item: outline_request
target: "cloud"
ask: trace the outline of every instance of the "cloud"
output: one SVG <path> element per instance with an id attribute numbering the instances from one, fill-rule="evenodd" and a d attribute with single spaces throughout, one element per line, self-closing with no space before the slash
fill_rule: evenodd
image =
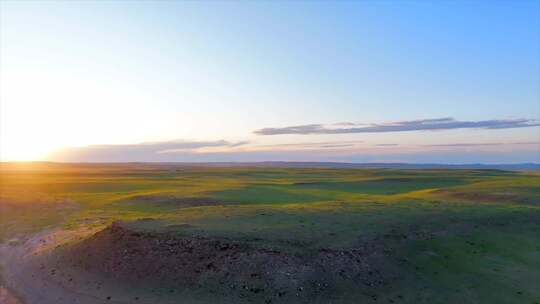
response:
<path id="1" fill-rule="evenodd" d="M 375 146 L 359 144 L 355 141 L 298 143 L 288 143 L 263 146 L 244 141 L 233 142 L 224 140 L 215 141 L 172 141 L 144 143 L 127 145 L 95 145 L 84 147 L 61 149 L 45 160 L 68 162 L 239 162 L 262 161 L 326 161 L 349 162 L 407 162 L 424 163 L 429 162 L 456 163 L 477 162 L 481 163 L 524 162 L 540 162 L 537 146 L 540 142 L 530 141 L 508 143 L 499 143 L 507 148 L 502 150 L 497 146 L 499 142 L 476 143 L 448 143 L 446 148 L 440 144 L 430 148 L 426 146 L 408 145 L 400 145 L 400 149 L 389 149 Z M 324 147 L 323 146 L 345 145 L 354 144 L 356 148 Z M 489 145 L 481 149 L 464 149 L 460 147 Z"/>
<path id="2" fill-rule="evenodd" d="M 246 145 L 250 143 L 249 141 L 237 141 L 239 142 L 231 143 L 227 146 L 232 147 L 236 147 Z"/>
<path id="3" fill-rule="evenodd" d="M 540 145 L 540 141 L 531 141 L 529 142 L 517 142 L 511 144 L 518 145 Z"/>
<path id="4" fill-rule="evenodd" d="M 473 147 L 492 146 L 515 145 L 540 145 L 540 142 L 523 142 L 505 143 L 495 142 L 492 142 L 488 143 L 460 143 L 442 144 L 438 144 L 422 145 L 425 147 Z"/>
<path id="5" fill-rule="evenodd" d="M 113 145 L 93 145 L 81 147 L 74 147 L 62 149 L 54 152 L 46 159 L 50 160 L 71 161 L 77 162 L 81 161 L 86 162 L 119 162 L 142 161 L 178 161 L 178 154 L 196 154 L 199 149 L 216 147 L 220 148 L 232 148 L 248 144 L 248 141 L 231 142 L 223 140 L 209 141 L 196 141 L 174 140 L 176 141 L 148 142 L 135 144 Z"/>
<path id="6" fill-rule="evenodd" d="M 304 149 L 333 148 L 352 147 L 364 142 L 362 141 L 334 141 L 332 142 L 316 142 L 294 143 L 288 143 L 268 145 L 263 145 L 255 146 L 256 149 L 267 149 L 278 150 L 289 149 L 287 150 Z"/>
<path id="7" fill-rule="evenodd" d="M 349 147 L 356 146 L 353 144 L 331 144 L 327 145 L 321 145 L 318 147 L 323 148 L 334 148 Z"/>
<path id="8" fill-rule="evenodd" d="M 504 145 L 504 143 L 453 143 L 451 144 L 440 144 L 422 145 L 425 147 L 469 147 L 488 146 L 497 146 Z"/>
<path id="9" fill-rule="evenodd" d="M 540 126 L 540 122 L 532 119 L 507 119 L 474 121 L 459 121 L 449 117 L 441 118 L 417 120 L 395 122 L 376 124 L 366 124 L 340 123 L 328 126 L 321 124 L 313 124 L 293 126 L 278 128 L 262 128 L 253 132 L 258 135 L 272 135 L 295 134 L 305 135 L 314 134 L 337 134 L 360 133 L 374 133 L 393 132 L 416 131 L 439 130 L 464 129 L 500 129 L 519 128 Z"/>
<path id="10" fill-rule="evenodd" d="M 343 126 L 347 127 L 354 126 L 357 124 L 350 122 L 339 122 L 341 123 L 336 123 L 332 125 L 339 126 Z"/>

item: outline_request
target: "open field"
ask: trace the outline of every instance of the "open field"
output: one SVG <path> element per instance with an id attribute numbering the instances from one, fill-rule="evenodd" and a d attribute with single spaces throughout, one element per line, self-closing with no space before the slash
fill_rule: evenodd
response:
<path id="1" fill-rule="evenodd" d="M 327 169 L 303 168 L 193 167 L 168 164 L 3 164 L 0 173 L 0 222 L 2 294 L 7 287 L 12 295 L 28 303 L 540 303 L 540 174 L 536 171 L 468 170 Z"/>

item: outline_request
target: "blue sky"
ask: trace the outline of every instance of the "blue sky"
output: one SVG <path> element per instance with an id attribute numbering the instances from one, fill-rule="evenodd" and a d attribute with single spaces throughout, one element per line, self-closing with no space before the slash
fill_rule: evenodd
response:
<path id="1" fill-rule="evenodd" d="M 259 160 L 460 162 L 540 162 L 540 19 L 540 1 L 431 1 L 291 2 L 200 2 L 86 1 L 70 2 L 40 1 L 1 1 L 0 6 L 0 157 L 5 160 L 116 161 L 250 161 Z M 286 129 L 295 126 L 319 125 L 326 129 L 350 129 L 345 122 L 360 127 L 400 129 L 404 122 L 428 120 L 450 118 L 463 128 L 415 127 L 408 131 L 376 132 L 333 132 L 262 134 L 261 129 Z"/>

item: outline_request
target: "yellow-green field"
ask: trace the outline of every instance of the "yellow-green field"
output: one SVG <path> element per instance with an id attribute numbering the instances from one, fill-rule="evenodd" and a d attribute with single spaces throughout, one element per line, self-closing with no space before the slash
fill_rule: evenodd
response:
<path id="1" fill-rule="evenodd" d="M 124 164 L 98 165 L 30 164 L 2 164 L 0 191 L 0 237 L 3 242 L 55 228 L 70 230 L 91 226 L 99 230 L 120 219 L 140 231 L 173 231 L 179 235 L 226 239 L 255 248 L 263 248 L 303 256 L 324 250 L 343 250 L 376 243 L 385 255 L 374 260 L 373 268 L 384 280 L 384 284 L 355 284 L 353 279 L 341 281 L 330 291 L 311 296 L 297 295 L 285 298 L 284 302 L 363 303 L 540 303 L 540 175 L 536 172 L 516 172 L 493 170 L 426 170 L 353 169 L 231 168 L 189 167 L 176 165 Z M 227 301 L 259 303 L 281 301 L 276 297 L 232 291 Z M 206 285 L 198 286 L 203 302 Z M 221 302 L 216 298 L 208 303 Z"/>

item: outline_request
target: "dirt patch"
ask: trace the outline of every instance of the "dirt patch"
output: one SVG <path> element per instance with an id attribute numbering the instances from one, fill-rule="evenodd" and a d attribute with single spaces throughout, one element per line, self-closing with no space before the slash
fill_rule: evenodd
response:
<path id="1" fill-rule="evenodd" d="M 51 269 L 43 265 L 49 266 L 47 259 L 49 253 L 62 244 L 77 240 L 81 240 L 95 232 L 96 228 L 82 227 L 80 229 L 70 230 L 55 229 L 46 231 L 30 236 L 23 236 L 19 238 L 14 238 L 0 245 L 0 265 L 2 272 L 2 281 L 0 287 L 0 303 L 11 303 L 18 304 L 22 303 L 59 304 L 69 303 L 90 304 L 98 303 L 94 297 L 78 293 L 73 287 L 54 280 L 49 275 Z"/>
<path id="2" fill-rule="evenodd" d="M 114 224 L 83 241 L 57 250 L 58 261 L 92 273 L 99 273 L 130 284 L 168 288 L 172 291 L 193 288 L 200 288 L 217 295 L 233 298 L 237 301 L 243 299 L 266 303 L 277 302 L 310 302 L 314 299 L 334 298 L 344 290 L 366 290 L 386 285 L 387 280 L 378 268 L 384 255 L 384 250 L 380 244 L 367 242 L 355 248 L 341 249 L 324 248 L 301 255 L 266 248 L 254 247 L 248 244 L 224 238 L 213 238 L 197 236 L 185 236 L 167 232 L 143 232 L 130 229 L 125 223 L 115 222 Z"/>
<path id="3" fill-rule="evenodd" d="M 21 302 L 6 288 L 5 287 L 0 285 L 0 303 L 5 304 L 21 304 Z"/>

